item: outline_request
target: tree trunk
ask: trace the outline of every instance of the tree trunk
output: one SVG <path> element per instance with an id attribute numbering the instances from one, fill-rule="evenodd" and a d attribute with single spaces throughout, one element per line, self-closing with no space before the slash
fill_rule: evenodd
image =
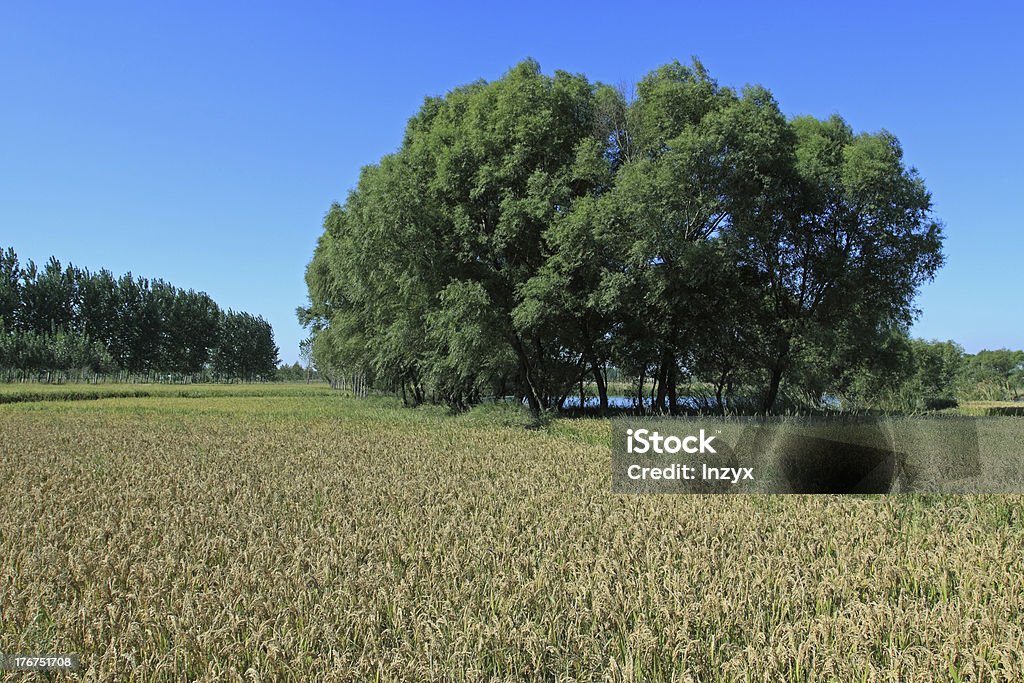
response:
<path id="1" fill-rule="evenodd" d="M 783 366 L 780 358 L 774 366 L 772 370 L 769 386 L 763 404 L 763 411 L 766 415 L 772 413 L 778 394 L 783 373 Z"/>
<path id="2" fill-rule="evenodd" d="M 725 416 L 725 407 L 723 401 L 723 391 L 726 379 L 726 373 L 721 373 L 715 385 L 715 392 L 716 406 L 717 410 L 721 415 Z"/>
<path id="3" fill-rule="evenodd" d="M 607 414 L 609 406 L 607 383 L 602 369 L 595 359 L 591 361 L 591 367 L 593 374 L 599 397 L 599 411 L 601 415 Z"/>
<path id="4" fill-rule="evenodd" d="M 790 357 L 792 335 L 792 331 L 786 331 L 777 341 L 775 349 L 775 357 L 770 369 L 771 373 L 769 384 L 762 407 L 763 413 L 767 415 L 772 413 L 778 396 L 782 378 Z"/>
<path id="5" fill-rule="evenodd" d="M 657 383 L 657 395 L 656 404 L 652 406 L 652 412 L 660 413 L 664 413 L 667 393 L 668 357 L 667 351 L 663 351 L 659 367 Z"/>
<path id="6" fill-rule="evenodd" d="M 669 414 L 675 416 L 679 412 L 677 389 L 677 381 L 676 362 L 673 356 L 669 361 L 666 374 L 667 388 L 667 395 L 669 403 Z"/>
<path id="7" fill-rule="evenodd" d="M 649 398 L 650 400 L 650 414 L 655 414 L 655 407 L 656 409 L 655 398 L 656 392 L 660 384 L 659 377 L 652 377 L 653 380 L 652 387 Z M 660 376 L 660 370 L 659 373 Z"/>
<path id="8" fill-rule="evenodd" d="M 531 370 L 529 361 L 521 340 L 517 335 L 513 335 L 512 341 L 519 363 L 529 409 L 531 416 L 536 419 L 540 417 L 542 407 L 541 398 L 531 376 Z"/>
<path id="9" fill-rule="evenodd" d="M 637 399 L 638 403 L 638 407 L 643 415 L 644 401 L 644 387 L 645 373 L 643 369 L 641 369 L 638 380 Z"/>

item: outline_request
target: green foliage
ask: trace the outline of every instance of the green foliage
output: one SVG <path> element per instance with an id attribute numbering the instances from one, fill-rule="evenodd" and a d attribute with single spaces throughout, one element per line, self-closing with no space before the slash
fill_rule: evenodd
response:
<path id="1" fill-rule="evenodd" d="M 88 369 L 96 373 L 108 372 L 114 368 L 113 360 L 107 350 L 101 343 L 91 341 L 88 337 L 66 333 L 62 330 L 50 335 L 37 334 L 33 331 L 21 332 L 13 331 L 9 332 L 0 328 L 0 368 L 13 368 L 34 372 L 42 372 L 53 370 Z"/>
<path id="2" fill-rule="evenodd" d="M 283 363 L 279 364 L 274 374 L 275 381 L 282 382 L 319 382 L 321 379 L 319 372 L 309 366 L 304 366 L 297 361 L 290 365 Z"/>
<path id="3" fill-rule="evenodd" d="M 891 412 L 913 412 L 939 410 L 957 406 L 957 389 L 964 364 L 964 349 L 953 341 L 930 341 L 909 338 L 904 328 L 896 328 L 889 332 L 868 362 L 846 372 L 841 394 L 856 407 L 875 407 Z"/>
<path id="4" fill-rule="evenodd" d="M 1019 400 L 1024 394 L 1024 351 L 1019 350 L 999 349 L 997 350 L 983 350 L 972 356 L 967 356 L 960 381 L 959 393 L 965 400 Z"/>
<path id="5" fill-rule="evenodd" d="M 307 273 L 311 305 L 299 313 L 316 337 L 313 348 L 318 366 L 340 372 L 356 370 L 371 374 L 379 384 L 423 396 L 425 382 L 444 399 L 459 404 L 486 391 L 499 394 L 505 381 L 515 374 L 536 410 L 554 404 L 575 378 L 575 359 L 543 330 L 512 318 L 523 288 L 545 262 L 544 232 L 557 215 L 592 188 L 584 160 L 594 160 L 593 127 L 594 89 L 584 78 L 559 72 L 553 77 L 543 76 L 535 62 L 524 62 L 494 84 L 477 83 L 454 91 L 444 98 L 427 100 L 419 114 L 410 120 L 401 150 L 366 170 L 344 207 L 334 206 L 325 220 L 324 231 Z"/>
<path id="6" fill-rule="evenodd" d="M 940 410 L 968 402 L 989 401 L 1017 401 L 1024 392 L 1024 351 L 1000 350 L 983 350 L 974 355 L 966 354 L 960 345 L 952 341 L 929 341 L 909 338 L 904 328 L 894 328 L 875 349 L 875 353 L 861 365 L 847 368 L 839 385 L 838 393 L 856 407 L 876 407 L 896 411 Z"/>
<path id="7" fill-rule="evenodd" d="M 400 390 L 418 402 L 429 395 L 459 407 L 488 395 L 521 397 L 535 414 L 558 407 L 584 378 L 594 382 L 603 407 L 607 406 L 607 369 L 614 366 L 633 378 L 639 395 L 651 379 L 654 411 L 677 410 L 677 386 L 688 379 L 712 385 L 719 406 L 741 388 L 761 394 L 759 410 L 773 411 L 782 393 L 816 395 L 852 387 L 857 372 L 871 374 L 900 356 L 891 333 L 914 318 L 913 296 L 942 264 L 942 230 L 931 214 L 931 198 L 915 169 L 905 166 L 898 140 L 889 133 L 857 134 L 839 117 L 785 119 L 770 92 L 759 86 L 736 91 L 718 85 L 700 63 L 663 65 L 638 83 L 636 96 L 562 72 L 546 77 L 533 60 L 520 63 L 496 82 L 476 82 L 427 101 L 408 123 L 401 148 L 365 170 L 344 205 L 332 205 L 306 277 L 311 301 L 298 315 L 311 328 L 316 365 L 338 375 L 360 373 L 381 389 Z"/>
<path id="8" fill-rule="evenodd" d="M 953 341 L 928 341 L 916 339 L 911 341 L 911 351 L 914 362 L 914 373 L 911 378 L 917 393 L 927 398 L 952 398 L 954 393 L 954 385 L 962 369 L 964 360 L 964 349 Z"/>
<path id="9" fill-rule="evenodd" d="M 217 340 L 217 347 L 213 350 L 211 364 L 215 373 L 222 376 L 261 380 L 273 379 L 278 361 L 278 349 L 274 344 L 271 326 L 263 318 L 243 312 L 235 312 L 230 309 L 221 315 Z"/>
<path id="10" fill-rule="evenodd" d="M 179 289 L 164 281 L 133 277 L 130 273 L 117 278 L 106 269 L 94 273 L 69 265 L 65 267 L 54 257 L 40 270 L 31 260 L 22 267 L 13 249 L 0 250 L 0 369 L 37 373 L 87 370 L 98 375 L 109 372 L 198 374 L 210 369 L 226 377 L 271 378 L 278 360 L 269 323 L 248 314 L 223 313 L 207 293 Z"/>

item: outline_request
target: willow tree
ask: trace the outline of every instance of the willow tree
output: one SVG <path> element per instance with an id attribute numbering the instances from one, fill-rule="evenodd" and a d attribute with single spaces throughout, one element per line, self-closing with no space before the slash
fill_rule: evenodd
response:
<path id="1" fill-rule="evenodd" d="M 718 85 L 698 61 L 687 67 L 675 62 L 655 70 L 637 85 L 635 101 L 621 103 L 626 113 L 614 118 L 624 130 L 605 131 L 597 151 L 606 164 L 586 164 L 597 191 L 578 199 L 554 224 L 546 237 L 552 253 L 540 275 L 528 283 L 531 316 L 567 333 L 593 368 L 602 408 L 607 408 L 606 389 L 596 368 L 608 357 L 621 369 L 633 372 L 641 388 L 648 377 L 652 378 L 654 410 L 674 412 L 679 405 L 676 388 L 683 374 L 692 375 L 711 358 L 710 349 L 736 349 L 748 318 L 738 305 L 732 263 L 720 243 L 741 207 L 764 204 L 766 182 L 785 183 L 785 167 L 793 149 L 793 135 L 773 99 L 761 88 L 750 88 L 740 94 Z"/>
<path id="2" fill-rule="evenodd" d="M 742 285 L 759 311 L 751 320 L 757 331 L 751 338 L 765 373 L 762 411 L 772 412 L 785 377 L 808 370 L 807 365 L 817 358 L 831 379 L 850 366 L 870 361 L 894 329 L 908 326 L 918 312 L 912 304 L 920 286 L 931 279 L 942 263 L 942 227 L 932 214 L 931 196 L 915 168 L 904 165 L 900 142 L 888 132 L 855 134 L 843 120 L 835 115 L 826 121 L 803 116 L 790 122 L 792 145 L 761 192 L 739 207 L 727 237 L 733 260 L 743 275 Z"/>
<path id="3" fill-rule="evenodd" d="M 311 300 L 299 317 L 312 327 L 317 366 L 357 370 L 419 402 L 427 393 L 460 407 L 489 394 L 522 396 L 534 412 L 560 405 L 575 383 L 589 377 L 597 385 L 603 409 L 608 403 L 604 369 L 611 363 L 654 381 L 654 410 L 676 410 L 676 388 L 685 376 L 712 382 L 719 398 L 741 380 L 747 394 L 761 393 L 761 410 L 771 412 L 785 383 L 841 374 L 842 368 L 872 362 L 871 346 L 914 317 L 913 296 L 941 263 L 941 228 L 931 215 L 930 197 L 915 170 L 905 166 L 897 140 L 887 133 L 855 135 L 841 120 L 787 119 L 767 89 L 757 86 L 737 91 L 717 85 L 700 63 L 665 65 L 639 82 L 635 98 L 563 71 L 547 77 L 529 60 L 493 82 L 476 82 L 425 102 L 408 123 L 400 149 L 365 170 L 344 204 L 332 206 L 306 276 Z"/>
<path id="4" fill-rule="evenodd" d="M 594 139 L 595 87 L 582 77 L 562 72 L 546 77 L 535 61 L 525 61 L 494 82 L 478 82 L 425 101 L 419 113 L 409 121 L 401 148 L 364 172 L 344 206 L 333 208 L 307 274 L 311 304 L 299 314 L 317 333 L 346 339 L 314 346 L 320 364 L 331 364 L 334 353 L 346 353 L 345 363 L 366 365 L 393 382 L 429 382 L 440 395 L 457 403 L 505 383 L 523 396 L 535 412 L 558 404 L 586 366 L 578 351 L 538 326 L 514 319 L 513 312 L 523 301 L 523 288 L 550 256 L 543 236 L 557 216 L 591 188 L 575 171 L 577 157 Z"/>

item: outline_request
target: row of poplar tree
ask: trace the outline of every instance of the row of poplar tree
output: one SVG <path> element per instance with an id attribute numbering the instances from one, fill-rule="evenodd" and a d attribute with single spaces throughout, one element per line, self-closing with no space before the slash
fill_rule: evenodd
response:
<path id="1" fill-rule="evenodd" d="M 99 375 L 107 374 L 197 376 L 208 378 L 258 380 L 272 378 L 279 358 L 270 324 L 260 316 L 220 308 L 207 293 L 178 288 L 162 280 L 124 275 L 117 277 L 105 268 L 96 272 L 61 263 L 53 256 L 41 267 L 30 260 L 22 265 L 12 247 L 0 251 L 0 370 L 10 379 L 44 373 Z"/>
<path id="2" fill-rule="evenodd" d="M 634 89 L 609 87 L 574 73 L 543 74 L 535 61 L 525 61 L 496 81 L 472 83 L 426 101 L 406 126 L 400 149 L 365 169 L 345 203 L 332 206 L 307 274 L 309 305 L 299 310 L 300 320 L 312 328 L 314 358 L 322 372 L 363 372 L 376 387 L 400 391 L 413 402 L 432 396 L 461 407 L 488 395 L 517 395 L 537 411 L 559 406 L 582 380 L 596 385 L 602 407 L 608 405 L 607 368 L 616 367 L 660 410 L 675 411 L 681 382 L 700 381 L 721 401 L 748 397 L 764 412 L 779 410 L 781 395 L 842 393 L 861 375 L 890 364 L 915 316 L 914 296 L 943 263 L 941 226 L 932 214 L 931 197 L 917 171 L 905 164 L 899 141 L 888 132 L 855 133 L 842 118 L 784 117 L 770 92 L 758 85 L 737 90 L 719 85 L 699 63 L 665 65 L 646 76 Z"/>

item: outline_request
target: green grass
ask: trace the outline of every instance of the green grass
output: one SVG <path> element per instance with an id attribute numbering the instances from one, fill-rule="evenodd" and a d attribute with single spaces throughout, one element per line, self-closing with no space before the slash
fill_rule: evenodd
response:
<path id="1" fill-rule="evenodd" d="M 232 396 L 239 397 L 294 397 L 327 396 L 335 393 L 324 383 L 309 384 L 301 383 L 230 384 L 139 384 L 117 383 L 91 384 L 0 383 L 0 404 L 54 401 L 95 400 L 106 398 L 136 398 L 159 397 L 203 398 Z"/>
<path id="2" fill-rule="evenodd" d="M 87 680 L 616 681 L 1021 680 L 1024 676 L 1024 499 L 1018 496 L 811 497 L 791 496 L 618 496 L 610 493 L 608 421 L 560 419 L 533 431 L 522 413 L 507 406 L 486 406 L 455 417 L 439 406 L 405 410 L 392 398 L 350 399 L 316 385 L 232 385 L 212 387 L 144 387 L 150 397 L 0 404 L 0 653 L 81 653 Z"/>
<path id="3" fill-rule="evenodd" d="M 973 417 L 1024 416 L 1024 402 L 994 401 L 974 401 L 961 404 L 958 410 L 959 414 Z"/>

